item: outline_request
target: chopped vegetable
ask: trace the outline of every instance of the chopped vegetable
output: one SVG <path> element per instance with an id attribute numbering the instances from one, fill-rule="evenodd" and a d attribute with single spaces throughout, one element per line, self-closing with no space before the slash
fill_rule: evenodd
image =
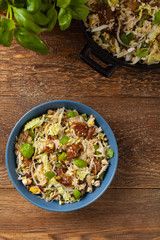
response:
<path id="1" fill-rule="evenodd" d="M 142 27 L 145 20 L 147 19 L 148 15 L 146 14 L 144 14 L 140 20 L 138 24 L 138 27 Z"/>
<path id="2" fill-rule="evenodd" d="M 67 143 L 69 139 L 69 137 L 65 136 L 61 138 L 60 143 L 63 145 Z"/>
<path id="3" fill-rule="evenodd" d="M 100 163 L 103 159 L 103 157 L 100 157 L 98 159 Z"/>
<path id="4" fill-rule="evenodd" d="M 51 191 L 52 190 L 47 190 L 46 192 L 46 196 L 49 197 L 50 197 Z"/>
<path id="5" fill-rule="evenodd" d="M 147 61 L 149 62 L 147 63 L 158 62 L 160 61 L 160 53 L 158 54 L 152 55 L 148 57 Z"/>
<path id="6" fill-rule="evenodd" d="M 34 140 L 35 137 L 35 133 L 32 131 L 30 131 L 29 134 Z"/>
<path id="7" fill-rule="evenodd" d="M 52 136 L 54 136 L 58 134 L 61 129 L 61 125 L 59 123 L 55 123 L 57 124 L 51 125 L 50 126 L 48 129 L 48 134 Z"/>
<path id="8" fill-rule="evenodd" d="M 128 35 L 125 33 L 124 32 L 121 36 L 121 39 L 124 44 L 128 46 L 129 46 L 130 42 L 132 41 L 134 37 L 133 33 L 128 34 Z"/>
<path id="9" fill-rule="evenodd" d="M 98 151 L 95 151 L 96 156 L 97 155 L 100 155 L 102 153 Z"/>
<path id="10" fill-rule="evenodd" d="M 63 197 L 63 198 L 65 201 L 69 201 L 70 199 L 69 194 L 66 193 L 68 192 L 64 192 Z"/>
<path id="11" fill-rule="evenodd" d="M 74 117 L 78 114 L 74 111 L 72 111 L 68 113 L 67 116 L 69 118 Z"/>
<path id="12" fill-rule="evenodd" d="M 30 159 L 34 153 L 34 150 L 31 144 L 29 143 L 23 143 L 21 146 L 21 152 L 24 157 L 28 159 Z"/>
<path id="13" fill-rule="evenodd" d="M 30 187 L 29 191 L 30 191 L 34 194 L 40 194 L 41 191 L 40 190 L 38 186 L 33 186 L 31 187 Z"/>
<path id="14" fill-rule="evenodd" d="M 119 1 L 120 0 L 108 0 L 108 5 L 111 7 L 115 7 L 116 5 Z"/>
<path id="15" fill-rule="evenodd" d="M 24 130 L 25 131 L 29 129 L 33 129 L 32 130 L 37 127 L 41 126 L 43 122 L 43 119 L 40 119 L 39 117 L 37 118 L 36 118 L 30 121 L 25 125 Z"/>
<path id="16" fill-rule="evenodd" d="M 48 188 L 52 187 L 54 185 L 58 184 L 58 183 L 54 177 L 52 177 L 48 182 Z"/>
<path id="17" fill-rule="evenodd" d="M 76 189 L 74 189 L 73 192 L 73 194 L 76 199 L 80 199 L 81 195 L 81 193 Z"/>
<path id="18" fill-rule="evenodd" d="M 94 144 L 94 148 L 96 151 L 99 147 L 99 145 L 97 143 L 95 146 Z"/>
<path id="19" fill-rule="evenodd" d="M 65 152 L 61 153 L 58 157 L 58 160 L 61 161 L 63 161 L 65 158 L 66 160 L 67 154 Z"/>
<path id="20" fill-rule="evenodd" d="M 100 180 L 102 181 L 104 178 L 105 172 L 102 172 L 99 177 Z"/>
<path id="21" fill-rule="evenodd" d="M 75 162 L 74 163 L 77 167 L 82 168 L 86 167 L 87 163 L 83 160 L 81 159 L 77 159 L 73 161 Z"/>
<path id="22" fill-rule="evenodd" d="M 77 174 L 80 180 L 83 181 L 87 175 L 88 173 L 89 175 L 89 171 L 88 167 L 84 167 L 86 168 L 81 168 L 77 169 Z"/>
<path id="23" fill-rule="evenodd" d="M 87 114 L 85 113 L 81 115 L 84 119 L 86 122 L 88 119 Z"/>
<path id="24" fill-rule="evenodd" d="M 45 172 L 49 172 L 51 168 L 50 165 L 48 158 L 48 157 L 47 153 L 45 153 L 41 154 L 40 158 L 41 156 L 41 160 L 43 163 L 43 167 L 45 171 Z"/>
<path id="25" fill-rule="evenodd" d="M 56 166 L 59 167 L 62 165 L 59 163 L 57 163 Z"/>
<path id="26" fill-rule="evenodd" d="M 139 57 L 145 57 L 149 54 L 149 50 L 145 48 L 144 48 L 140 49 L 140 50 L 136 52 L 136 56 Z"/>
<path id="27" fill-rule="evenodd" d="M 155 18 L 152 22 L 153 26 L 155 24 L 159 24 L 160 22 L 160 11 L 155 13 Z"/>
<path id="28" fill-rule="evenodd" d="M 53 172 L 49 172 L 49 171 L 45 173 L 45 175 L 48 179 L 52 179 L 55 175 L 55 173 Z"/>
<path id="29" fill-rule="evenodd" d="M 106 155 L 108 158 L 112 158 L 114 156 L 114 152 L 110 147 L 108 150 L 107 148 Z"/>
<path id="30" fill-rule="evenodd" d="M 64 190 L 62 187 L 58 187 L 57 189 L 59 193 L 59 194 L 63 195 L 65 191 Z"/>

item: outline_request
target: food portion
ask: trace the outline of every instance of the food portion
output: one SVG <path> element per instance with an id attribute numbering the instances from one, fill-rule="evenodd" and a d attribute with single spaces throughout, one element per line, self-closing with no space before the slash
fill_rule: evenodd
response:
<path id="1" fill-rule="evenodd" d="M 16 171 L 18 175 L 18 179 L 26 186 L 28 190 L 34 194 L 37 194 L 47 201 L 55 200 L 59 202 L 59 204 L 77 202 L 75 201 L 80 201 L 86 192 L 91 193 L 95 188 L 100 186 L 106 171 L 109 165 L 109 159 L 113 157 L 114 153 L 108 144 L 108 140 L 101 128 L 95 124 L 95 118 L 86 114 L 80 114 L 75 110 L 70 110 L 63 108 L 55 110 L 50 110 L 45 114 L 30 121 L 25 125 L 16 142 L 15 147 L 15 151 L 17 162 L 17 167 Z"/>
<path id="2" fill-rule="evenodd" d="M 91 11 L 88 17 L 85 21 L 85 25 L 92 34 L 93 40 L 104 49 L 108 51 L 118 58 L 123 58 L 131 64 L 135 64 L 139 62 L 143 64 L 156 64 L 160 62 L 160 0 L 89 0 L 87 4 Z"/>

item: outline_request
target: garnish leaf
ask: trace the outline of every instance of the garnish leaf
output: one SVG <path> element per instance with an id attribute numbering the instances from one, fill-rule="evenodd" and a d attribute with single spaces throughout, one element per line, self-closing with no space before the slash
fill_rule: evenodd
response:
<path id="1" fill-rule="evenodd" d="M 130 42 L 132 41 L 134 37 L 133 33 L 128 34 L 128 35 L 125 33 L 124 32 L 121 36 L 121 39 L 124 44 L 128 46 L 129 46 Z"/>
<path id="2" fill-rule="evenodd" d="M 15 31 L 15 35 L 16 39 L 20 45 L 24 47 L 25 48 L 27 48 L 36 52 L 43 53 L 41 54 L 49 53 L 49 51 L 45 44 L 44 44 L 42 40 L 41 40 L 37 37 L 29 33 L 26 29 L 21 27 L 22 28 L 16 28 Z"/>
<path id="3" fill-rule="evenodd" d="M 157 24 L 159 24 L 160 22 L 160 11 L 156 13 L 155 14 L 155 18 L 152 22 L 152 25 Z"/>
<path id="4" fill-rule="evenodd" d="M 148 56 L 149 52 L 149 50 L 145 48 L 144 48 L 140 49 L 140 50 L 136 52 L 136 56 L 141 58 L 144 57 Z"/>
<path id="5" fill-rule="evenodd" d="M 70 4 L 70 0 L 57 0 L 57 6 L 61 8 L 65 8 Z"/>

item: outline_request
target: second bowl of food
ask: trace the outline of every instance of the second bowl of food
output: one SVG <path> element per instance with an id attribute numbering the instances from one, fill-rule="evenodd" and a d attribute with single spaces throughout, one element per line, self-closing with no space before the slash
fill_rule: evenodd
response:
<path id="1" fill-rule="evenodd" d="M 65 212 L 79 209 L 86 206 L 94 201 L 101 196 L 111 183 L 117 167 L 118 159 L 118 153 L 117 144 L 113 132 L 107 123 L 97 112 L 83 104 L 77 102 L 64 100 L 60 100 L 44 103 L 34 108 L 27 113 L 21 118 L 12 131 L 9 138 L 6 149 L 6 163 L 8 172 L 13 184 L 23 197 L 35 205 L 47 210 Z"/>

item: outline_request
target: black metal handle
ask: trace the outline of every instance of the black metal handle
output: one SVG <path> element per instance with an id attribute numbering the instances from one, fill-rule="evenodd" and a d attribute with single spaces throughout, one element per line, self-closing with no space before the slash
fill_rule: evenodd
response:
<path id="1" fill-rule="evenodd" d="M 112 64 L 110 60 L 108 60 L 108 61 L 102 57 L 99 53 L 92 48 L 91 48 L 89 44 L 86 44 L 86 45 L 82 51 L 81 51 L 80 55 L 81 59 L 85 62 L 95 70 L 104 76 L 108 78 L 121 66 L 117 64 L 112 62 Z M 106 64 L 107 64 L 107 67 L 103 67 L 98 63 L 95 61 L 89 56 L 93 55 L 99 59 Z"/>

